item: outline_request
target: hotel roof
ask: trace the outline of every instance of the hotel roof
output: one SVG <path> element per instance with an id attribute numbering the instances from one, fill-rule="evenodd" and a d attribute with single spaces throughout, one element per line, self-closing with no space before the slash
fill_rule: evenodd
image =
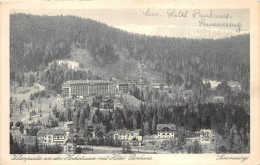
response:
<path id="1" fill-rule="evenodd" d="M 51 135 L 49 134 L 56 135 L 65 135 L 65 130 L 61 129 L 41 129 L 43 130 L 39 130 L 37 134 L 38 136 Z"/>
<path id="2" fill-rule="evenodd" d="M 123 129 L 117 129 L 119 130 L 115 131 L 115 133 L 122 134 L 128 134 L 129 132 L 129 130 Z"/>
<path id="3" fill-rule="evenodd" d="M 176 130 L 176 126 L 173 124 L 158 124 L 157 126 L 157 130 L 160 130 L 166 127 L 167 128 L 171 129 L 172 130 Z"/>
<path id="4" fill-rule="evenodd" d="M 91 84 L 100 83 L 98 84 L 105 83 L 113 83 L 111 81 L 105 80 L 73 80 L 65 82 L 67 84 Z"/>

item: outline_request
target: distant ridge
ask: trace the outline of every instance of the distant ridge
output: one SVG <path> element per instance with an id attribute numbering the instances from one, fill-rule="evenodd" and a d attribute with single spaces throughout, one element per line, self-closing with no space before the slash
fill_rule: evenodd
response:
<path id="1" fill-rule="evenodd" d="M 158 36 L 165 37 L 163 36 L 170 37 L 180 38 L 201 39 L 217 39 L 228 38 L 233 36 L 237 36 L 245 34 L 249 34 L 249 31 L 242 31 L 238 33 L 233 29 L 224 29 L 212 28 L 192 27 L 183 26 L 165 25 L 160 25 L 148 26 L 131 24 L 128 24 L 124 25 L 116 26 L 116 28 L 127 31 L 128 32 L 139 34 L 144 34 L 150 36 Z"/>

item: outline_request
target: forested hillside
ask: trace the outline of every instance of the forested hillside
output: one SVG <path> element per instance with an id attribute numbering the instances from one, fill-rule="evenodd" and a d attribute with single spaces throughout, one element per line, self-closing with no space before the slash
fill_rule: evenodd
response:
<path id="1" fill-rule="evenodd" d="M 174 140 L 167 142 L 168 148 L 175 148 L 177 152 L 184 153 L 186 147 L 189 154 L 192 146 L 191 139 L 200 139 L 200 130 L 209 129 L 212 134 L 213 139 L 209 147 L 204 145 L 203 150 L 209 153 L 250 153 L 250 38 L 249 34 L 239 35 L 234 37 L 214 40 L 210 39 L 196 39 L 150 36 L 143 35 L 126 32 L 96 21 L 73 16 L 53 16 L 21 14 L 10 14 L 10 21 L 10 118 L 22 132 L 26 125 L 32 124 L 31 130 L 35 130 L 34 123 L 38 119 L 39 128 L 46 127 L 64 128 L 64 122 L 73 122 L 73 128 L 69 129 L 71 133 L 83 133 L 84 139 L 89 145 L 98 145 L 103 150 L 103 144 L 109 146 L 121 146 L 118 139 L 105 144 L 114 131 L 122 129 L 137 131 L 145 139 L 156 137 L 158 124 L 175 124 Z M 69 93 L 68 98 L 61 86 L 65 82 L 71 80 L 87 80 L 110 79 L 113 83 L 113 87 L 97 83 L 74 85 L 68 89 Z M 142 149 L 153 147 L 157 145 L 150 146 L 151 140 L 143 140 Z M 19 149 L 11 137 L 11 154 L 15 147 Z M 122 84 L 126 75 L 133 81 L 126 84 Z M 98 142 L 99 134 L 104 132 L 103 142 Z M 48 149 L 44 149 L 43 153 L 49 153 Z M 91 126 L 95 126 L 94 130 L 90 130 Z M 162 145 L 165 141 L 158 140 Z M 11 129 L 14 123 L 10 123 Z M 33 136 L 37 134 L 38 128 Z M 21 148 L 25 148 L 21 143 Z"/>
<path id="2" fill-rule="evenodd" d="M 200 79 L 204 77 L 212 79 L 227 80 L 233 80 L 238 81 L 242 84 L 242 88 L 247 90 L 249 89 L 250 53 L 249 35 L 243 35 L 219 40 L 205 39 L 201 40 L 160 37 L 153 37 L 128 33 L 99 22 L 74 16 L 39 16 L 23 14 L 12 14 L 10 17 L 10 60 L 11 78 L 20 73 L 31 71 L 43 70 L 51 61 L 58 59 L 65 59 L 70 57 L 70 45 L 74 44 L 83 49 L 87 49 L 100 67 L 113 64 L 119 59 L 119 55 L 116 50 L 126 49 L 128 58 L 132 58 L 141 62 L 151 70 L 161 74 L 165 82 L 169 84 L 179 82 L 180 77 L 179 73 L 183 74 L 186 81 L 195 82 L 198 78 Z"/>

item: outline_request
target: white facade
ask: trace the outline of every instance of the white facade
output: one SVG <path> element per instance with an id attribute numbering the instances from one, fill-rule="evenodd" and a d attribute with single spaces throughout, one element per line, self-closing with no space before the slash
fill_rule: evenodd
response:
<path id="1" fill-rule="evenodd" d="M 176 127 L 174 124 L 158 124 L 157 127 L 157 138 L 160 139 L 170 139 L 175 137 Z"/>
<path id="2" fill-rule="evenodd" d="M 66 139 L 66 135 L 65 131 L 61 130 L 42 130 L 44 131 L 39 131 L 37 134 L 37 139 L 39 144 L 47 145 L 51 145 L 60 144 L 64 143 L 65 137 Z"/>
<path id="3" fill-rule="evenodd" d="M 39 138 L 44 139 L 42 140 L 43 144 L 52 145 L 53 143 L 53 135 L 51 134 L 47 134 L 44 136 L 39 137 Z M 36 137 L 38 138 L 38 136 Z"/>
<path id="4" fill-rule="evenodd" d="M 116 139 L 121 140 L 128 140 L 130 138 L 139 137 L 139 132 L 137 132 L 125 130 L 121 129 L 123 130 L 119 130 L 115 132 L 113 137 L 116 141 Z"/>
<path id="5" fill-rule="evenodd" d="M 115 141 L 116 139 L 121 140 L 127 140 L 129 135 L 128 133 L 116 133 L 115 135 L 114 133 L 114 137 Z"/>
<path id="6" fill-rule="evenodd" d="M 163 139 L 175 138 L 174 137 L 174 133 L 169 131 L 170 132 L 158 132 L 158 138 Z"/>
<path id="7" fill-rule="evenodd" d="M 55 143 L 59 143 L 59 144 L 64 142 L 65 138 L 65 135 L 54 135 L 53 138 L 53 142 Z"/>
<path id="8" fill-rule="evenodd" d="M 211 142 L 212 132 L 210 129 L 202 129 L 200 132 L 200 143 L 203 144 L 209 144 Z"/>
<path id="9" fill-rule="evenodd" d="M 65 96 L 71 97 L 72 96 L 87 96 L 102 95 L 106 95 L 113 94 L 118 90 L 116 90 L 114 85 L 111 81 L 99 80 L 74 80 L 72 81 L 68 81 L 62 84 L 62 89 L 64 97 Z"/>

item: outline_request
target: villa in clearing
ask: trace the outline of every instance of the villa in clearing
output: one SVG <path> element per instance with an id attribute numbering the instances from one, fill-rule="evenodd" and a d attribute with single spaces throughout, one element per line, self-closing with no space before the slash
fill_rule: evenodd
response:
<path id="1" fill-rule="evenodd" d="M 200 132 L 200 143 L 203 144 L 209 144 L 211 141 L 212 135 L 212 131 L 209 129 L 201 129 Z"/>
<path id="2" fill-rule="evenodd" d="M 66 134 L 65 130 L 61 129 L 41 129 L 43 130 L 39 130 L 37 134 L 37 140 L 40 146 L 41 145 L 53 145 L 57 144 L 59 145 L 63 144 L 64 140 L 66 136 Z"/>
<path id="3" fill-rule="evenodd" d="M 157 127 L 157 135 L 159 139 L 165 139 L 174 138 L 176 131 L 176 126 L 173 124 L 158 124 Z"/>

